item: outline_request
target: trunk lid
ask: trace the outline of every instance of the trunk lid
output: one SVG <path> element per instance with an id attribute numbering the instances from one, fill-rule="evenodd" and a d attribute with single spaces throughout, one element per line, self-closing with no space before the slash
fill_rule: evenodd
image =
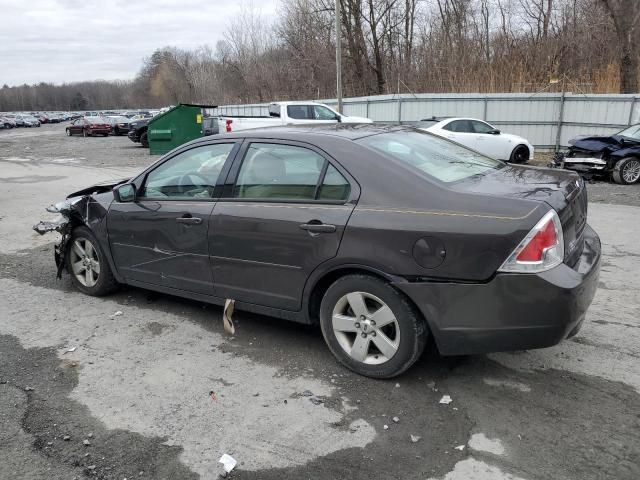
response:
<path id="1" fill-rule="evenodd" d="M 504 197 L 506 202 L 511 198 L 544 202 L 556 210 L 562 223 L 565 246 L 565 263 L 571 266 L 575 265 L 580 256 L 583 244 L 583 234 L 587 218 L 587 195 L 585 183 L 578 174 L 564 170 L 506 164 L 505 168 L 493 171 L 485 175 L 472 177 L 454 186 L 455 190 L 499 197 Z"/>

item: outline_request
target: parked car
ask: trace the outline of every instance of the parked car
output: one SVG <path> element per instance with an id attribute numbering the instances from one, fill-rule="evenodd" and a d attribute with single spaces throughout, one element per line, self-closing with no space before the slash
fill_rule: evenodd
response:
<path id="1" fill-rule="evenodd" d="M 21 116 L 14 114 L 7 114 L 4 116 L 14 123 L 14 127 L 24 127 L 25 125 L 24 121 L 22 120 Z"/>
<path id="2" fill-rule="evenodd" d="M 363 375 L 385 379 L 402 373 L 420 357 L 430 335 L 442 355 L 549 347 L 577 333 L 597 287 L 601 253 L 599 237 L 587 224 L 587 200 L 584 182 L 574 172 L 506 164 L 429 133 L 401 126 L 331 126 L 260 129 L 197 139 L 175 149 L 132 179 L 106 183 L 76 191 L 53 209 L 62 214 L 60 222 L 41 222 L 33 228 L 38 232 L 57 231 L 63 234 L 55 255 L 59 270 L 67 269 L 77 289 L 89 295 L 105 295 L 123 283 L 220 305 L 233 298 L 236 308 L 310 324 L 319 323 L 330 350 L 346 366 Z"/>
<path id="3" fill-rule="evenodd" d="M 151 118 L 151 117 L 130 122 L 130 129 L 128 133 L 128 138 L 135 143 L 141 143 L 142 147 L 149 148 L 147 129 L 148 131 L 148 124 Z"/>
<path id="4" fill-rule="evenodd" d="M 451 117 L 447 118 L 439 117 L 433 117 L 429 119 L 423 119 L 420 123 L 420 128 L 461 144 L 493 158 L 514 163 L 526 163 L 534 157 L 534 147 L 525 139 L 516 135 L 503 133 L 498 129 L 486 122 L 479 119 Z"/>
<path id="5" fill-rule="evenodd" d="M 5 128 L 9 129 L 14 128 L 17 126 L 15 120 L 16 119 L 11 118 L 8 116 L 0 116 L 0 122 L 3 126 Z"/>
<path id="6" fill-rule="evenodd" d="M 585 136 L 577 137 L 569 141 L 570 146 L 567 154 L 557 156 L 554 160 L 556 166 L 575 171 L 584 175 L 600 177 L 610 177 L 618 184 L 632 184 L 640 181 L 640 123 L 629 127 L 611 136 Z"/>
<path id="7" fill-rule="evenodd" d="M 111 130 L 111 126 L 104 117 L 83 117 L 83 118 L 72 121 L 70 125 L 65 128 L 67 136 L 71 136 L 75 134 L 82 134 L 84 137 L 98 135 L 108 136 Z"/>
<path id="8" fill-rule="evenodd" d="M 129 131 L 130 121 L 127 117 L 123 116 L 108 116 L 104 118 L 110 125 L 112 134 L 117 136 L 122 135 L 127 135 Z"/>
<path id="9" fill-rule="evenodd" d="M 18 117 L 25 127 L 40 127 L 40 121 L 35 117 L 31 115 L 19 114 L 21 115 L 16 115 L 16 119 Z"/>
<path id="10" fill-rule="evenodd" d="M 204 117 L 202 123 L 202 130 L 203 136 L 215 135 L 219 133 L 218 117 Z"/>
<path id="11" fill-rule="evenodd" d="M 218 116 L 218 132 L 223 133 L 237 132 L 248 129 L 298 124 L 355 123 L 373 123 L 369 118 L 347 116 L 339 113 L 324 104 L 312 102 L 279 102 L 269 104 L 269 116 Z"/>

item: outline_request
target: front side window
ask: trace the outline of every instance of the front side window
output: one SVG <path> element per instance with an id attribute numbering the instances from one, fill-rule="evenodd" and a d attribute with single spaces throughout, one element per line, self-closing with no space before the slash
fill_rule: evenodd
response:
<path id="1" fill-rule="evenodd" d="M 143 197 L 157 198 L 184 199 L 211 198 L 219 175 L 229 154 L 233 148 L 234 143 L 225 143 L 198 147 L 185 151 L 165 162 L 148 174 L 141 195 Z"/>
<path id="2" fill-rule="evenodd" d="M 336 120 L 336 114 L 328 108 L 320 105 L 315 105 L 314 107 L 315 117 L 313 117 L 317 120 Z"/>
<path id="3" fill-rule="evenodd" d="M 410 165 L 438 180 L 447 183 L 458 181 L 477 175 L 484 175 L 504 167 L 504 163 L 490 158 L 440 137 L 425 132 L 413 131 L 400 131 L 369 136 L 359 139 L 357 142 L 375 150 L 388 158 L 397 160 Z"/>
<path id="4" fill-rule="evenodd" d="M 486 134 L 495 131 L 495 128 L 490 125 L 486 123 L 481 121 L 474 120 L 469 122 L 471 123 L 471 124 L 475 133 Z"/>

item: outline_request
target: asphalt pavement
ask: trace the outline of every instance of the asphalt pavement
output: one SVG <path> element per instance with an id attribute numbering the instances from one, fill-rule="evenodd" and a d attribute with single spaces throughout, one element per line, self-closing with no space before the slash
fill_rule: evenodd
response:
<path id="1" fill-rule="evenodd" d="M 431 348 L 406 374 L 387 382 L 356 376 L 339 365 L 325 347 L 320 330 L 258 315 L 235 312 L 236 335 L 224 334 L 220 307 L 127 287 L 105 298 L 87 297 L 74 290 L 67 275 L 57 281 L 53 257 L 54 235 L 40 236 L 31 230 L 32 225 L 51 216 L 43 208 L 64 198 L 70 192 L 101 180 L 130 176 L 157 158 L 124 137 L 95 138 L 65 137 L 63 124 L 0 132 L 0 479 L 216 479 L 222 470 L 217 460 L 226 452 L 239 462 L 229 477 L 244 479 L 378 479 L 503 480 L 594 479 L 638 480 L 640 470 L 640 185 L 618 186 L 603 182 L 589 184 L 589 221 L 603 240 L 603 261 L 599 288 L 582 330 L 576 337 L 549 349 L 464 357 L 441 357 Z M 451 403 L 440 402 L 448 394 Z"/>

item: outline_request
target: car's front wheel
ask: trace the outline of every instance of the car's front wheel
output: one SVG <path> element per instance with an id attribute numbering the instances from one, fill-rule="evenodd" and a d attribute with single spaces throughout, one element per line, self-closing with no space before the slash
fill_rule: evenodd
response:
<path id="1" fill-rule="evenodd" d="M 520 164 L 529 162 L 530 156 L 530 152 L 528 147 L 524 145 L 519 145 L 514 148 L 511 154 L 509 161 L 513 163 L 518 163 Z"/>
<path id="2" fill-rule="evenodd" d="M 149 148 L 149 145 L 147 132 L 144 132 L 140 137 L 140 141 L 141 145 L 145 148 Z"/>
<path id="3" fill-rule="evenodd" d="M 358 374 L 375 378 L 391 378 L 404 372 L 419 358 L 424 349 L 428 334 L 425 322 L 420 314 L 404 295 L 382 280 L 368 275 L 346 275 L 333 283 L 326 292 L 322 300 L 320 310 L 320 322 L 324 338 L 329 348 L 339 361 Z"/>
<path id="4" fill-rule="evenodd" d="M 113 275 L 107 260 L 95 237 L 87 227 L 77 227 L 72 233 L 68 243 L 68 251 L 65 259 L 68 272 L 70 273 L 74 284 L 83 293 L 94 296 L 101 296 L 110 293 L 116 289 L 118 284 Z"/>
<path id="5" fill-rule="evenodd" d="M 626 185 L 635 183 L 640 180 L 640 159 L 632 157 L 628 158 L 624 158 L 615 164 L 612 174 L 613 179 L 617 183 Z"/>

